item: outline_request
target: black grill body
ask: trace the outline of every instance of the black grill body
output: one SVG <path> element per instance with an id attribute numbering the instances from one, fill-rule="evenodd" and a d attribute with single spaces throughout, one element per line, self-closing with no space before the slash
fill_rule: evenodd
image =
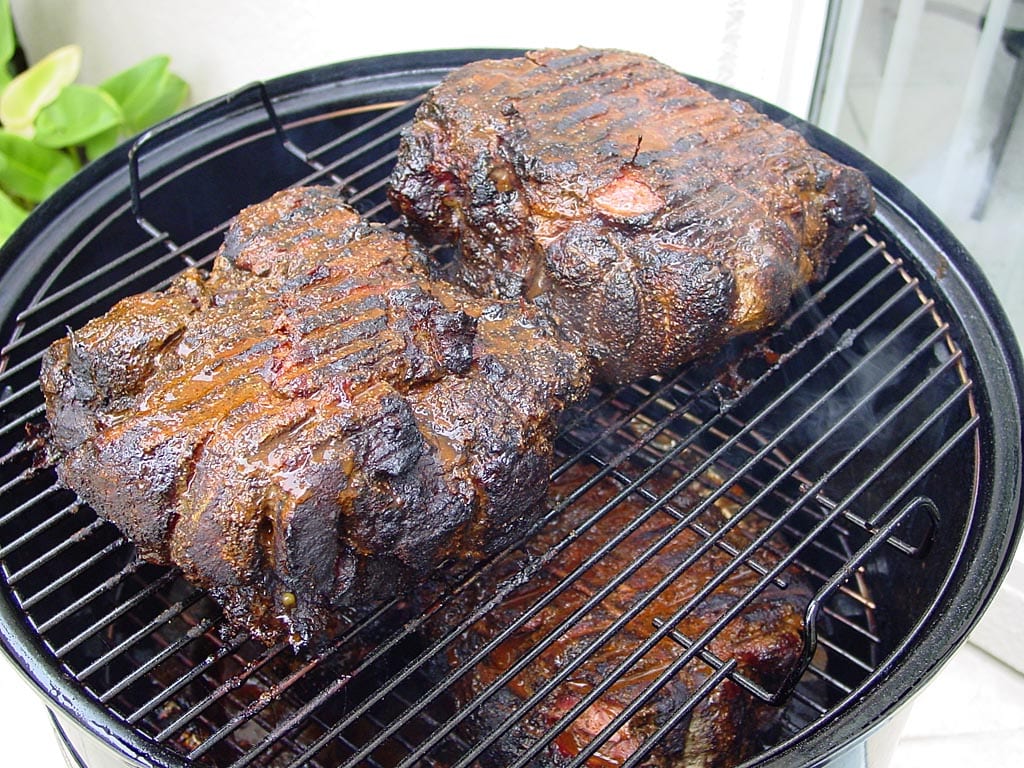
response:
<path id="1" fill-rule="evenodd" d="M 482 747 L 460 734 L 444 680 L 431 676 L 431 659 L 446 652 L 447 640 L 425 643 L 417 632 L 422 614 L 393 625 L 401 600 L 359 618 L 339 640 L 316 654 L 269 648 L 223 631 L 216 605 L 172 571 L 141 563 L 121 534 L 57 485 L 32 436 L 44 416 L 36 380 L 41 350 L 128 294 L 163 286 L 184 266 L 209 264 L 234 213 L 288 185 L 335 184 L 369 218 L 398 227 L 385 193 L 400 130 L 411 118 L 420 96 L 447 71 L 470 60 L 515 52 L 474 50 L 408 54 L 343 63 L 252 86 L 180 116 L 90 166 L 36 211 L 5 247 L 0 288 L 0 339 L 4 343 L 0 381 L 0 563 L 3 569 L 0 627 L 4 648 L 37 684 L 82 765 L 468 766 Z M 751 764 L 822 765 L 834 762 L 877 730 L 933 675 L 975 625 L 1007 569 L 1021 526 L 1021 360 L 1009 326 L 977 266 L 940 222 L 894 179 L 843 144 L 793 117 L 748 97 L 757 108 L 804 134 L 811 143 L 870 174 L 878 199 L 878 212 L 860 228 L 825 281 L 794 301 L 788 320 L 763 337 L 731 345 L 715 359 L 617 390 L 596 389 L 565 421 L 556 473 L 578 463 L 627 487 L 651 508 L 668 504 L 647 488 L 650 477 L 668 469 L 710 468 L 718 479 L 711 496 L 738 487 L 743 512 L 763 515 L 791 546 L 785 567 L 800 569 L 816 593 L 807 613 L 803 674 L 779 690 L 758 690 L 703 647 L 694 648 L 692 662 L 785 708 L 782 733 Z M 737 568 L 757 566 L 757 549 L 734 553 Z M 764 584 L 786 576 L 765 571 Z M 719 96 L 739 95 L 706 83 Z"/>

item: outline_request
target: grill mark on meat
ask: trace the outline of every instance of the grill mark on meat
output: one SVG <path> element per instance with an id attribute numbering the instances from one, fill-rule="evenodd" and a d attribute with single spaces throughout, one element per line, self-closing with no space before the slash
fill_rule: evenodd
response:
<path id="1" fill-rule="evenodd" d="M 344 346 L 368 339 L 385 331 L 388 323 L 387 314 L 383 307 L 368 309 L 357 309 L 354 313 L 346 306 L 317 314 L 314 318 L 306 317 L 298 325 L 297 330 L 304 349 L 311 358 L 317 358 L 329 352 L 342 349 Z"/>
<path id="2" fill-rule="evenodd" d="M 558 414 L 587 390 L 589 378 L 584 355 L 560 339 L 543 315 L 519 303 L 475 299 L 456 287 L 429 281 L 426 257 L 404 236 L 366 225 L 328 189 L 287 190 L 238 214 L 208 275 L 188 270 L 163 293 L 132 296 L 46 351 L 40 375 L 60 481 L 124 530 L 146 560 L 177 565 L 193 583 L 210 591 L 232 624 L 264 642 L 323 642 L 337 630 L 343 606 L 366 611 L 374 601 L 395 596 L 450 561 L 449 576 L 464 571 L 473 556 L 485 556 L 507 545 L 540 513 Z"/>
<path id="3" fill-rule="evenodd" d="M 823 276 L 854 222 L 873 210 L 868 178 L 811 148 L 800 135 L 766 119 L 747 104 L 719 100 L 652 59 L 623 51 L 572 51 L 536 51 L 523 58 L 475 62 L 452 72 L 424 100 L 413 123 L 403 134 L 389 195 L 413 231 L 431 242 L 455 246 L 454 275 L 473 292 L 508 298 L 523 296 L 546 310 L 566 337 L 586 347 L 598 376 L 619 383 L 666 370 L 716 350 L 723 341 L 777 323 L 797 289 Z M 648 277 L 628 294 L 609 274 Z M 587 243 L 586 259 L 571 252 Z"/>
<path id="4" fill-rule="evenodd" d="M 343 379 L 333 374 L 342 374 L 351 368 L 368 367 L 382 367 L 385 360 L 401 352 L 403 347 L 400 340 L 390 336 L 374 339 L 358 339 L 317 357 L 315 367 L 304 367 L 297 365 L 291 368 L 286 365 L 271 374 L 271 385 L 274 390 L 291 397 L 299 397 L 314 392 L 323 387 L 329 387 L 335 382 L 348 381 L 350 386 L 367 378 L 368 374 Z M 311 358 L 306 355 L 301 355 L 303 363 Z"/>
<path id="5" fill-rule="evenodd" d="M 168 381 L 138 401 L 138 411 L 144 412 L 158 410 L 168 402 L 173 402 L 182 408 L 192 405 L 200 405 L 205 398 L 218 395 L 226 383 L 240 381 L 250 374 L 266 359 L 265 355 L 257 358 L 244 354 L 260 344 L 257 339 L 250 339 L 222 353 L 191 376 L 174 379 Z M 128 411 L 121 416 L 128 416 Z"/>
<path id="6" fill-rule="evenodd" d="M 257 566 L 255 552 L 258 541 L 256 530 L 260 504 L 238 505 L 225 492 L 223 462 L 242 469 L 237 475 L 242 483 L 263 469 L 259 461 L 264 444 L 273 437 L 292 428 L 310 416 L 309 404 L 295 400 L 283 409 L 268 408 L 251 399 L 247 399 L 229 412 L 207 435 L 200 450 L 204 460 L 194 465 L 189 488 L 194 501 L 189 507 L 193 514 L 178 518 L 178 529 L 173 532 L 171 555 L 182 566 L 185 573 L 195 579 L 217 579 L 218 586 L 242 584 Z M 232 514 L 210 514 L 210 507 L 226 503 L 233 506 Z M 215 521 L 223 532 L 221 536 L 204 534 L 204 525 Z M 256 502 L 259 489 L 254 487 L 247 496 Z M 202 563 L 201 570 L 194 567 L 195 563 Z"/>

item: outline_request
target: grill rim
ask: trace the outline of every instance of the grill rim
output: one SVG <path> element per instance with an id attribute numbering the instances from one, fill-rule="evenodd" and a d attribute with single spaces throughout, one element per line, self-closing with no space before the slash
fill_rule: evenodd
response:
<path id="1" fill-rule="evenodd" d="M 959 340 L 977 375 L 972 375 L 984 414 L 976 435 L 992 458 L 974 509 L 988 512 L 969 535 L 934 611 L 922 618 L 913 647 L 893 659 L 860 698 L 799 735 L 798 739 L 778 745 L 748 764 L 775 765 L 801 758 L 819 766 L 884 724 L 909 695 L 923 685 L 964 641 L 1005 576 L 1022 530 L 1021 458 L 1024 453 L 1020 420 L 1024 364 L 1011 326 L 979 266 L 931 210 L 891 175 L 839 140 L 775 106 L 723 86 L 691 78 L 719 96 L 743 99 L 760 111 L 804 135 L 815 146 L 866 172 L 880 200 L 874 219 L 907 252 L 913 255 L 931 290 L 953 310 L 967 337 Z M 208 141 L 215 128 L 245 124 L 262 114 L 252 95 L 266 93 L 278 114 L 316 104 L 337 92 L 379 101 L 393 93 L 422 91 L 451 68 L 479 58 L 519 56 L 523 51 L 503 48 L 400 53 L 327 65 L 259 83 L 194 108 L 157 129 L 159 146 L 147 148 L 147 161 L 157 168 L 177 143 Z M 169 768 L 189 767 L 189 760 L 117 719 L 61 670 L 60 663 L 41 650 L 38 637 L 6 593 L 0 603 L 0 644 L 49 705 L 54 705 L 102 741 L 112 742 L 132 759 Z M 3 274 L 0 307 L 7 312 L 27 284 L 38 277 L 38 262 L 49 250 L 38 243 L 67 238 L 63 225 L 88 196 L 130 205 L 126 183 L 131 145 L 125 144 L 84 169 L 59 192 L 34 211 L 0 252 Z M 993 565 L 984 571 L 975 567 L 979 552 Z M 996 408 L 1017 415 L 995 424 Z"/>

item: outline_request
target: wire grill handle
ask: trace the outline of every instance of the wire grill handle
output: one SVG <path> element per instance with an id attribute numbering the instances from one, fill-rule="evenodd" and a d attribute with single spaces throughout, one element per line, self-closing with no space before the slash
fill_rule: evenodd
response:
<path id="1" fill-rule="evenodd" d="M 144 131 L 134 140 L 129 148 L 127 158 L 131 212 L 139 226 L 150 236 L 163 239 L 173 246 L 167 232 L 154 225 L 144 214 L 142 208 L 143 195 L 140 168 L 140 160 L 144 149 L 151 149 L 154 144 L 167 141 L 175 137 L 201 113 L 204 122 L 209 122 L 210 114 L 231 111 L 257 105 L 265 112 L 267 121 L 284 148 L 304 162 L 308 162 L 307 154 L 290 140 L 277 113 L 265 83 L 257 81 L 206 103 L 180 113 Z"/>
<path id="2" fill-rule="evenodd" d="M 823 607 L 839 588 L 854 575 L 882 544 L 894 546 L 908 556 L 920 559 L 926 556 L 939 525 L 940 517 L 938 507 L 930 497 L 919 495 L 910 500 L 883 525 L 877 527 L 872 526 L 871 536 L 832 576 L 818 591 L 807 606 L 804 625 L 805 642 L 801 662 L 796 666 L 780 689 L 771 699 L 772 703 L 781 703 L 786 700 L 810 663 L 817 648 L 817 629 L 818 617 Z M 896 530 L 918 510 L 926 514 L 929 526 L 919 545 L 908 547 L 896 536 Z"/>
<path id="3" fill-rule="evenodd" d="M 817 622 L 820 611 L 832 596 L 883 543 L 888 543 L 912 557 L 923 557 L 939 522 L 938 509 L 932 500 L 923 496 L 918 496 L 910 501 L 884 525 L 871 531 L 871 536 L 859 550 L 821 587 L 808 604 L 805 614 L 803 651 L 800 658 L 776 691 L 770 691 L 739 671 L 729 667 L 729 663 L 706 648 L 699 649 L 697 655 L 716 672 L 724 670 L 727 677 L 759 699 L 771 705 L 779 706 L 788 701 L 813 658 L 817 648 Z M 895 537 L 896 529 L 919 508 L 927 513 L 930 526 L 922 544 L 909 549 Z M 687 650 L 693 645 L 693 640 L 673 629 L 668 636 Z M 655 618 L 652 623 L 659 629 L 664 625 L 663 620 Z"/>

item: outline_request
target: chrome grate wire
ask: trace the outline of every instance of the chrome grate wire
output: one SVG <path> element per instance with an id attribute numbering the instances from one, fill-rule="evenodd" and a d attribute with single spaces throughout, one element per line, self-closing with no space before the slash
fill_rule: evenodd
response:
<path id="1" fill-rule="evenodd" d="M 413 98 L 280 120 L 267 99 L 268 119 L 228 143 L 154 175 L 146 158 L 161 139 L 151 135 L 133 154 L 135 187 L 63 255 L 13 317 L 0 356 L 0 558 L 5 588 L 56 662 L 116 719 L 198 765 L 469 766 L 502 732 L 563 683 L 572 665 L 494 731 L 469 739 L 459 725 L 489 700 L 486 692 L 454 709 L 449 693 L 466 666 L 438 676 L 433 668 L 462 632 L 516 586 L 512 583 L 439 638 L 425 640 L 420 631 L 440 603 L 410 617 L 400 600 L 351 619 L 346 633 L 317 654 L 296 654 L 288 647 L 263 648 L 244 636 L 226 636 L 216 604 L 173 571 L 139 563 L 129 542 L 58 484 L 40 449 L 41 398 L 35 378 L 45 346 L 131 292 L 161 288 L 184 267 L 208 265 L 230 220 L 222 217 L 187 232 L 159 201 L 193 183 L 196 170 L 235 154 L 286 153 L 292 175 L 272 181 L 279 187 L 327 182 L 385 227 L 402 226 L 386 203 L 386 183 L 400 132 L 419 102 Z M 681 636 L 672 619 L 655 626 L 635 657 L 664 639 L 681 645 L 677 662 L 649 686 L 651 696 L 685 665 L 702 668 L 707 682 L 659 733 L 686 719 L 688 709 L 726 680 L 787 708 L 783 742 L 839 711 L 884 670 L 893 642 L 879 622 L 878 572 L 891 558 L 922 563 L 942 547 L 937 532 L 951 511 L 946 500 L 931 497 L 929 476 L 947 463 L 977 456 L 977 418 L 964 357 L 926 288 L 872 220 L 859 229 L 826 282 L 796 300 L 785 323 L 751 344 L 733 345 L 714 361 L 616 390 L 597 389 L 566 417 L 554 477 L 584 466 L 589 478 L 536 526 L 546 526 L 590 487 L 614 481 L 620 492 L 560 545 L 526 565 L 520 577 L 527 580 L 624 499 L 639 499 L 645 508 L 635 525 L 656 514 L 672 518 L 672 533 L 688 529 L 730 557 L 729 572 L 750 568 L 759 578 L 746 603 L 770 583 L 783 588 L 795 573 L 814 587 L 801 673 L 779 690 L 765 690 L 736 670 L 735 661 L 709 651 L 709 641 L 742 607 L 743 601 L 700 638 Z M 741 550 L 700 518 L 718 500 L 766 521 L 763 537 Z M 631 667 L 625 662 L 561 718 L 567 725 Z M 531 603 L 491 648 L 557 598 L 568 581 Z M 623 710 L 571 763 L 581 766 L 629 717 Z M 134 220 L 134 235 L 96 263 L 111 231 Z M 701 484 L 705 495 L 696 509 L 675 508 L 676 492 Z M 506 685 L 544 649 L 538 647 L 515 661 L 489 691 Z M 600 548 L 569 577 L 576 580 L 628 535 L 629 529 Z M 670 468 L 680 476 L 671 490 L 651 490 L 649 480 Z M 629 572 L 580 607 L 567 624 L 591 611 Z M 522 766 L 558 735 L 557 727 L 516 762 Z M 512 548 L 471 575 L 479 579 L 518 551 Z M 263 199 L 266 190 L 241 191 L 237 207 Z M 655 600 L 673 579 L 667 578 L 637 604 Z M 455 599 L 466 583 L 447 588 L 440 600 Z M 306 131 L 323 140 L 305 147 Z M 639 764 L 651 740 L 630 760 Z"/>

